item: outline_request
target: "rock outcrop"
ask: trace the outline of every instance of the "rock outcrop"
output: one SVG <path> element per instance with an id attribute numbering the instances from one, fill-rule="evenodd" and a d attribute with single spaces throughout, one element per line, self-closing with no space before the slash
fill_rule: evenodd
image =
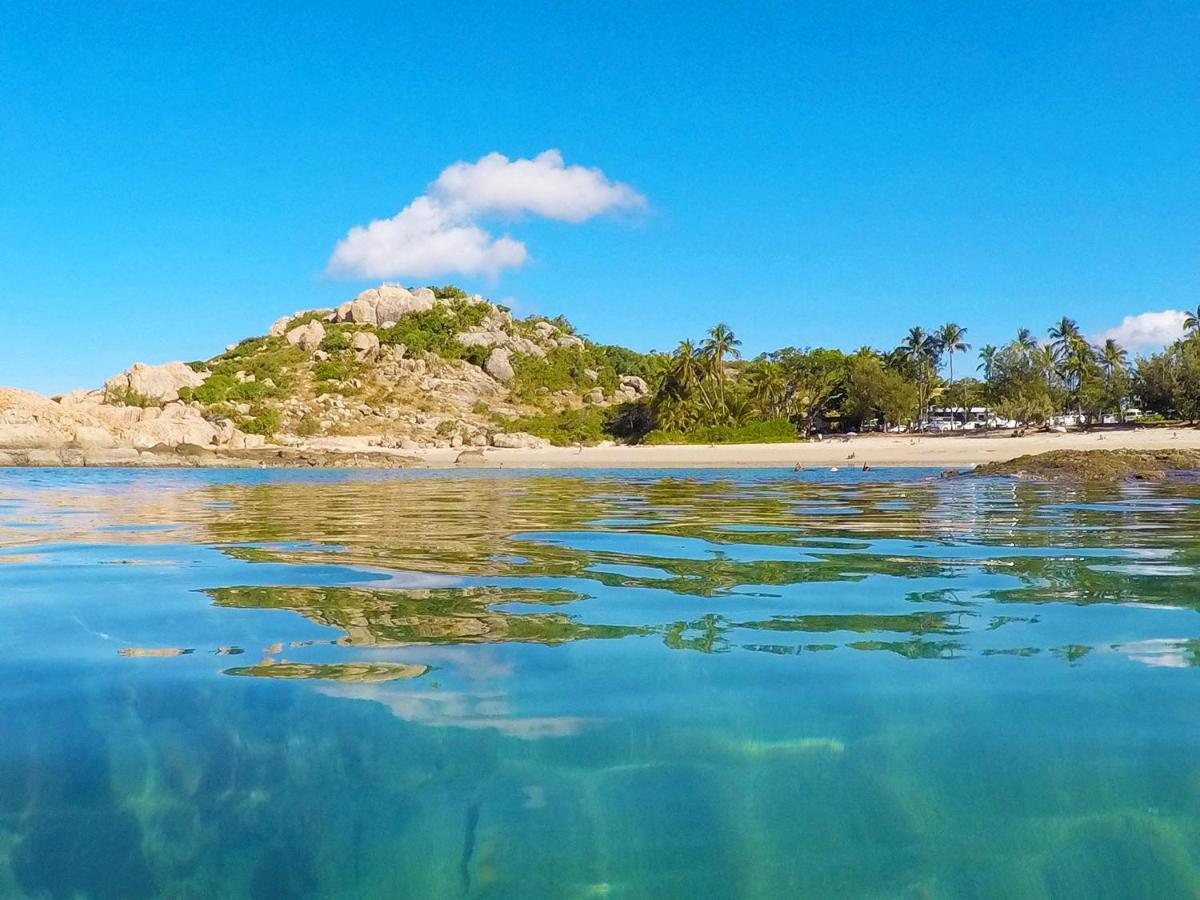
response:
<path id="1" fill-rule="evenodd" d="M 334 321 L 356 323 L 382 327 L 389 323 L 394 323 L 407 314 L 428 311 L 438 302 L 432 291 L 425 287 L 412 292 L 400 286 L 384 284 L 378 288 L 368 289 L 337 308 Z"/>
<path id="2" fill-rule="evenodd" d="M 374 334 L 369 332 L 361 331 L 356 333 L 351 340 L 350 345 L 356 356 L 360 360 L 375 359 L 378 355 L 380 348 L 380 339 Z"/>
<path id="3" fill-rule="evenodd" d="M 203 383 L 205 375 L 197 372 L 181 361 L 151 366 L 140 362 L 106 381 L 104 390 L 107 398 L 113 401 L 121 401 L 130 396 L 165 402 L 177 400 L 181 389 L 187 387 L 196 387 Z"/>
<path id="4" fill-rule="evenodd" d="M 493 378 L 502 383 L 511 381 L 516 375 L 510 361 L 511 354 L 508 349 L 501 347 L 496 347 L 489 355 L 483 365 L 483 370 Z"/>
<path id="5" fill-rule="evenodd" d="M 310 353 L 317 351 L 326 335 L 325 329 L 320 322 L 315 320 L 286 331 L 285 337 L 288 343 Z"/>
<path id="6" fill-rule="evenodd" d="M 1194 476 L 1200 471 L 1200 450 L 1097 450 L 1057 450 L 1017 457 L 1010 460 L 980 465 L 971 474 L 986 476 L 1015 476 L 1033 479 L 1077 482 L 1118 481 L 1124 479 L 1161 480 L 1173 477 Z"/>
<path id="7" fill-rule="evenodd" d="M 504 449 L 538 449 L 548 447 L 552 444 L 547 440 L 524 432 L 513 432 L 511 433 L 498 433 L 492 436 L 491 442 L 493 447 Z"/>
<path id="8" fill-rule="evenodd" d="M 148 454 L 169 464 L 284 448 L 340 454 L 376 447 L 384 455 L 420 448 L 537 448 L 550 443 L 530 430 L 564 441 L 579 432 L 595 434 L 604 408 L 644 398 L 650 390 L 643 379 L 617 369 L 614 355 L 577 337 L 564 320 L 516 319 L 507 309 L 453 288 L 408 288 L 387 284 L 363 292 L 336 308 L 298 311 L 273 321 L 266 336 L 246 337 L 203 364 L 135 365 L 107 381 L 101 390 L 75 391 L 55 400 L 13 390 L 0 396 L 0 451 L 51 464 L 91 464 L 99 458 L 130 465 Z M 569 427 L 559 427 L 555 417 L 571 415 Z M 345 439 L 347 446 L 322 445 Z"/>

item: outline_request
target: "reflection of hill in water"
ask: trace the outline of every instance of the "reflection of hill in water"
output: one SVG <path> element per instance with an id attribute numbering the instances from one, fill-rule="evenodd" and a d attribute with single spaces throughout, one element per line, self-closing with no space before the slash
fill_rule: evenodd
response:
<path id="1" fill-rule="evenodd" d="M 473 896 L 715 895 L 720 896 L 1186 896 L 1200 881 L 1200 786 L 1179 765 L 1200 751 L 1196 729 L 1200 512 L 1197 486 L 1082 488 L 1003 482 L 820 485 L 787 479 L 514 477 L 464 474 L 287 482 L 281 473 L 210 485 L 202 473 L 71 493 L 72 473 L 56 473 L 45 505 L 38 484 L 5 499 L 0 515 L 27 524 L 1 533 L 0 712 L 10 729 L 0 747 L 0 896 L 64 897 Z M 172 657 L 117 656 L 118 646 L 195 646 Z M 238 658 L 213 653 L 219 645 L 246 649 Z"/>
<path id="2" fill-rule="evenodd" d="M 257 665 L 227 669 L 224 674 L 281 679 L 302 679 L 327 680 L 350 683 L 373 683 L 414 679 L 429 672 L 428 666 L 417 665 L 350 663 L 320 664 L 265 660 Z"/>
<path id="3" fill-rule="evenodd" d="M 1091 642 L 1037 628 L 1037 615 L 1003 614 L 1003 607 L 1054 604 L 1133 603 L 1200 608 L 1200 597 L 1181 590 L 1180 576 L 1200 572 L 1200 551 L 1189 535 L 1200 531 L 1195 487 L 1071 486 L 1002 481 L 820 484 L 778 478 L 737 483 L 714 478 L 487 477 L 399 479 L 372 483 L 271 484 L 211 487 L 204 530 L 237 558 L 265 562 L 345 564 L 456 578 L 471 586 L 428 591 L 310 592 L 213 593 L 219 603 L 285 607 L 345 631 L 351 644 L 527 641 L 550 643 L 577 639 L 658 633 L 668 647 L 712 651 L 738 648 L 796 653 L 810 644 L 889 650 L 909 658 L 948 658 L 975 651 L 1020 656 L 1041 648 L 1076 662 Z M 617 626 L 603 611 L 636 595 L 640 620 Z M 496 604 L 542 605 L 559 604 L 554 614 L 525 609 L 497 611 Z M 899 631 L 917 637 L 900 643 L 887 636 Z M 798 635 L 783 643 L 766 632 Z"/>
<path id="4" fill-rule="evenodd" d="M 297 612 L 320 624 L 333 626 L 346 632 L 339 644 L 372 647 L 413 644 L 463 644 L 513 642 L 555 644 L 581 639 L 610 638 L 646 633 L 644 628 L 580 624 L 564 614 L 513 614 L 497 612 L 489 608 L 496 603 L 566 603 L 578 598 L 565 591 L 502 590 L 490 588 L 382 591 L 342 588 L 239 587 L 216 589 L 209 592 L 217 606 L 285 609 Z"/>

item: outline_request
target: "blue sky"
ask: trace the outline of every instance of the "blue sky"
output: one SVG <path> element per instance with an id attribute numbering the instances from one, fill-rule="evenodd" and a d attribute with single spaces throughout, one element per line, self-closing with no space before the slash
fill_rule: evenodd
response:
<path id="1" fill-rule="evenodd" d="M 1070 314 L 1092 335 L 1140 312 L 1195 308 L 1200 299 L 1200 9 L 1195 3 L 457 4 L 53 3 L 16 2 L 0 6 L 0 310 L 5 318 L 0 383 L 50 392 L 96 384 L 133 361 L 205 358 L 290 311 L 340 302 L 379 280 L 325 275 L 334 246 L 353 226 L 396 215 L 451 164 L 498 152 L 516 160 L 557 147 L 568 165 L 594 167 L 645 197 L 647 209 L 569 223 L 527 215 L 486 222 L 488 232 L 521 240 L 530 259 L 497 275 L 399 280 L 457 282 L 528 311 L 567 315 L 594 339 L 663 350 L 721 320 L 730 323 L 750 354 L 783 345 L 893 346 L 910 325 L 959 321 L 976 347 Z"/>

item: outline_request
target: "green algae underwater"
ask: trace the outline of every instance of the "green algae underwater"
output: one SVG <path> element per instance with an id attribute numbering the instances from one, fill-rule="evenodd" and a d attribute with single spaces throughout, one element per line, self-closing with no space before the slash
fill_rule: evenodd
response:
<path id="1" fill-rule="evenodd" d="M 0 470 L 0 896 L 37 898 L 240 897 L 1017 897 L 1196 896 L 1200 879 L 1200 484 L 1061 485 L 997 479 L 935 479 L 918 470 L 824 473 L 705 471 L 525 473 Z"/>

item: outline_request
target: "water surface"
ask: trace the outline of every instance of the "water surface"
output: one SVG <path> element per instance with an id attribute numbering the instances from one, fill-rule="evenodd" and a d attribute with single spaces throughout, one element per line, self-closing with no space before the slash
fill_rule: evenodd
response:
<path id="1" fill-rule="evenodd" d="M 1194 896 L 1200 889 L 1200 669 L 1200 487 L 1193 485 L 1054 486 L 998 480 L 941 481 L 916 470 L 798 474 L 739 471 L 516 473 L 8 470 L 0 474 L 0 889 L 2 897 L 1027 897 Z"/>

